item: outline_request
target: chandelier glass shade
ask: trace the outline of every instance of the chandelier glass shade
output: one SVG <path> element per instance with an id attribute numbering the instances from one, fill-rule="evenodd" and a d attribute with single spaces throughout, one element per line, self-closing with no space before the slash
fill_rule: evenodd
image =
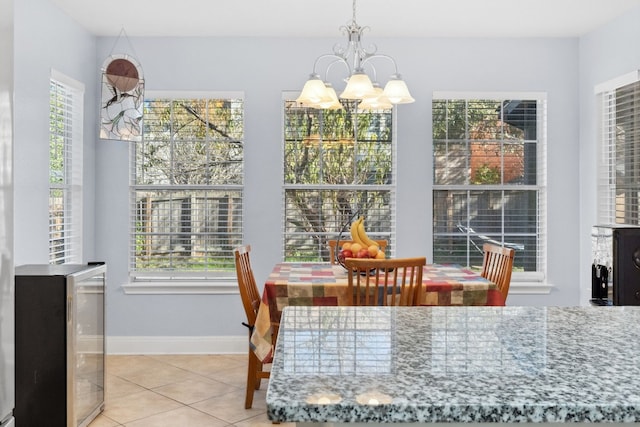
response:
<path id="1" fill-rule="evenodd" d="M 408 88 L 398 71 L 397 64 L 391 56 L 378 53 L 375 44 L 367 50 L 362 47 L 361 40 L 363 31 L 369 27 L 360 27 L 356 22 L 356 0 L 353 0 L 353 19 L 346 25 L 341 27 L 341 31 L 348 36 L 348 43 L 346 47 L 335 45 L 332 53 L 320 55 L 314 62 L 313 71 L 304 86 L 300 95 L 295 101 L 310 107 L 325 109 L 338 109 L 342 107 L 335 90 L 328 81 L 329 72 L 335 64 L 340 64 L 347 69 L 346 86 L 340 94 L 339 99 L 354 100 L 360 101 L 359 108 L 366 109 L 381 109 L 390 108 L 395 104 L 410 103 L 416 101 L 409 92 Z M 395 71 L 391 76 L 383 89 L 378 82 L 374 60 L 383 60 L 390 61 Z M 324 81 L 317 72 L 320 62 L 327 62 Z"/>

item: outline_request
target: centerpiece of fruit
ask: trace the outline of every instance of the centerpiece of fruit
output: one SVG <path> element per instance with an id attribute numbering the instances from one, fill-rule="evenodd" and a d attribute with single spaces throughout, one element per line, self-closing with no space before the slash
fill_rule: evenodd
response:
<path id="1" fill-rule="evenodd" d="M 385 259 L 385 253 L 379 246 L 376 241 L 372 240 L 367 234 L 364 225 L 364 217 L 360 216 L 357 220 L 353 221 L 350 228 L 350 232 L 352 241 L 346 241 L 342 243 L 338 240 L 339 251 L 337 255 L 337 260 L 344 268 L 344 260 L 347 258 L 370 258 Z"/>

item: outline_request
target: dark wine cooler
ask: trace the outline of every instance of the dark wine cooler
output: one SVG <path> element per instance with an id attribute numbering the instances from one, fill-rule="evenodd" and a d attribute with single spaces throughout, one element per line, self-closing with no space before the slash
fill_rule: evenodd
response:
<path id="1" fill-rule="evenodd" d="M 592 274 L 592 303 L 600 305 L 640 305 L 640 227 L 632 225 L 597 225 L 592 228 L 592 249 L 593 253 Z"/>
<path id="2" fill-rule="evenodd" d="M 85 427 L 104 409 L 105 385 L 105 369 L 104 296 L 106 277 L 106 265 L 102 263 L 92 263 L 85 265 L 26 265 L 17 267 L 15 273 L 16 391 L 15 417 L 17 427 Z"/>

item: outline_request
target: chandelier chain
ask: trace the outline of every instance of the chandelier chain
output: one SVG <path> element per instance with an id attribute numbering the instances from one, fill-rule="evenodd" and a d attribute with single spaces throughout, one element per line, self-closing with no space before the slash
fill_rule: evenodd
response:
<path id="1" fill-rule="evenodd" d="M 356 0 L 353 0 L 352 5 L 352 23 L 356 26 L 357 26 L 356 21 Z"/>

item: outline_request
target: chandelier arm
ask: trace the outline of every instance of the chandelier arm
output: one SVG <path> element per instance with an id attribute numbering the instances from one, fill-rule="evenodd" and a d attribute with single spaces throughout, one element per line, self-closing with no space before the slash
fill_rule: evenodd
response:
<path id="1" fill-rule="evenodd" d="M 334 64 L 339 62 L 344 64 L 350 74 L 351 69 L 345 57 L 334 53 L 328 53 L 318 56 L 314 62 L 313 69 L 313 73 L 317 75 L 317 68 L 320 61 L 326 58 L 333 58 L 333 61 L 330 62 L 325 73 L 325 79 L 326 81 L 326 76 L 330 67 Z"/>
<path id="2" fill-rule="evenodd" d="M 365 57 L 366 58 L 362 59 L 361 64 L 363 65 L 372 59 L 381 58 L 387 59 L 392 62 L 393 66 L 394 66 L 395 72 L 394 74 L 399 74 L 398 69 L 398 67 L 396 61 L 391 56 L 384 54 L 380 54 L 376 53 Z M 371 66 L 374 70 L 374 74 L 375 72 L 375 68 L 372 63 Z"/>
<path id="3" fill-rule="evenodd" d="M 349 65 L 348 61 L 340 56 L 336 56 L 334 60 L 329 63 L 325 71 L 324 81 L 327 82 L 328 80 L 329 71 L 330 71 L 332 67 L 336 64 L 342 64 L 346 67 L 348 75 L 348 76 L 351 75 L 351 69 Z"/>

